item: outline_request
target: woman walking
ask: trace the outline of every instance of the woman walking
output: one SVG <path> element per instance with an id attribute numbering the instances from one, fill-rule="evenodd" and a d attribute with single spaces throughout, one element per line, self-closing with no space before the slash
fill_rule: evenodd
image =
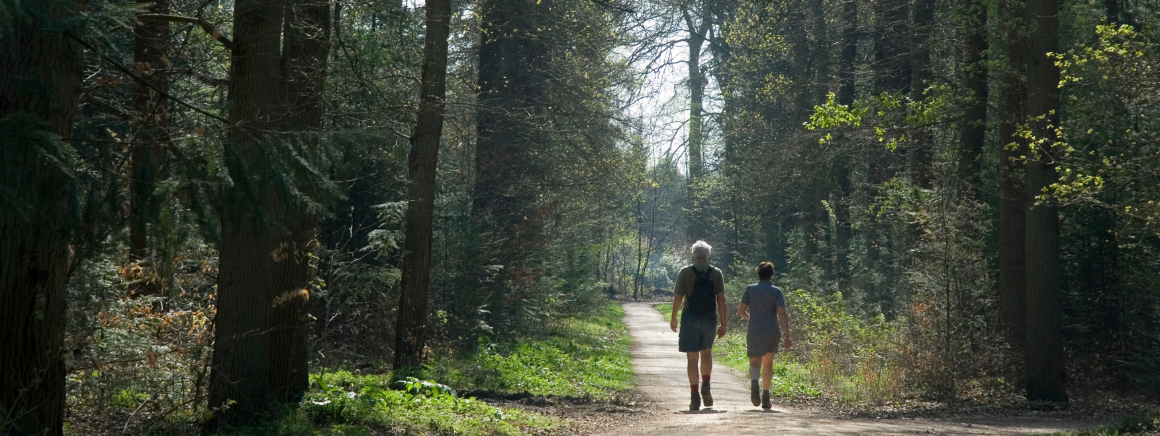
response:
<path id="1" fill-rule="evenodd" d="M 771 409 L 770 390 L 772 374 L 772 363 L 778 350 L 778 340 L 784 333 L 784 347 L 788 349 L 793 344 L 790 338 L 788 318 L 786 314 L 784 295 L 780 289 L 770 283 L 774 271 L 773 264 L 769 262 L 761 262 L 756 269 L 759 282 L 748 286 L 743 292 L 737 314 L 748 321 L 747 340 L 747 355 L 750 361 L 749 372 L 751 380 L 751 401 L 754 406 L 760 405 L 765 410 Z M 759 371 L 761 384 L 760 397 L 758 392 Z"/>

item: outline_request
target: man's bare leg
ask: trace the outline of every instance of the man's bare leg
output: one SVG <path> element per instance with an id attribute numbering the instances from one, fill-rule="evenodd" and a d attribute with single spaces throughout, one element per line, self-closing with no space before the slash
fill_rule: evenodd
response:
<path id="1" fill-rule="evenodd" d="M 705 406 L 710 407 L 714 404 L 711 394 L 710 387 L 710 377 L 712 370 L 712 348 L 699 351 L 700 359 L 700 365 L 702 386 L 700 392 L 705 405 Z"/>
<path id="2" fill-rule="evenodd" d="M 696 387 L 699 383 L 700 375 L 698 368 L 699 352 L 686 352 L 687 358 L 687 373 L 689 382 L 692 386 L 694 391 L 696 391 Z"/>
<path id="3" fill-rule="evenodd" d="M 710 376 L 712 371 L 713 360 L 712 359 L 712 349 L 710 348 L 699 352 L 700 358 L 700 371 L 702 376 Z"/>
<path id="4" fill-rule="evenodd" d="M 691 385 L 691 395 L 690 410 L 699 410 L 701 405 L 702 400 L 698 389 L 699 373 L 698 369 L 700 352 L 686 352 L 687 360 L 687 373 L 690 385 Z"/>

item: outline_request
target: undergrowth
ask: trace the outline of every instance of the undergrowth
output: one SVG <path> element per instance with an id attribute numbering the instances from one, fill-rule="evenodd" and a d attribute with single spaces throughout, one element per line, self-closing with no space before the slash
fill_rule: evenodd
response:
<path id="1" fill-rule="evenodd" d="M 1095 430 L 1079 432 L 1060 433 L 1060 436 L 1109 436 L 1132 435 L 1160 435 L 1160 412 L 1154 412 L 1149 414 L 1128 416 L 1122 419 L 1118 423 Z"/>
<path id="2" fill-rule="evenodd" d="M 622 320 L 624 312 L 618 304 L 610 303 L 592 317 L 559 319 L 527 335 L 510 340 L 484 344 L 478 353 L 456 357 L 434 358 L 430 364 L 429 376 L 459 390 L 488 390 L 500 392 L 524 392 L 534 395 L 580 396 L 603 399 L 633 387 L 632 361 L 629 352 L 630 340 Z"/>
<path id="3" fill-rule="evenodd" d="M 311 376 L 312 388 L 296 409 L 277 423 L 277 433 L 283 435 L 311 435 L 320 434 L 363 435 L 378 434 L 374 430 L 390 430 L 390 434 L 452 434 L 515 435 L 522 434 L 525 427 L 551 429 L 561 425 L 560 421 L 546 416 L 514 409 L 497 408 L 472 398 L 458 398 L 451 393 L 438 390 L 413 394 L 406 391 L 390 389 L 394 377 L 387 375 L 353 375 L 345 370 Z"/>

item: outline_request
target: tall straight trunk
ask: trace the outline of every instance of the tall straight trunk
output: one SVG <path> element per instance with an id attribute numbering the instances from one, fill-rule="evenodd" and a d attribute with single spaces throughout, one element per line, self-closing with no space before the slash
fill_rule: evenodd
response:
<path id="1" fill-rule="evenodd" d="M 429 286 L 438 152 L 445 114 L 445 97 L 451 0 L 429 0 L 426 5 L 426 25 L 420 101 L 417 122 L 411 137 L 411 148 L 408 160 L 410 186 L 407 193 L 408 206 L 405 216 L 405 239 L 394 360 L 395 368 L 422 363 L 426 341 L 428 290 Z"/>
<path id="2" fill-rule="evenodd" d="M 1023 158 L 1027 153 L 1027 142 L 1015 133 L 1017 124 L 1025 122 L 1026 114 L 1024 103 L 1027 91 L 1025 81 L 1029 44 L 1021 29 L 1026 23 L 1026 9 L 1005 1 L 1000 4 L 1000 10 L 1007 22 L 1007 52 L 1008 72 L 1004 77 L 1004 89 L 999 136 L 1001 143 L 999 159 L 999 238 L 998 245 L 1000 322 L 1008 334 L 1009 340 L 1018 348 L 1022 348 L 1026 333 L 1025 255 L 1026 207 Z"/>
<path id="3" fill-rule="evenodd" d="M 690 92 L 690 111 L 688 141 L 689 171 L 689 180 L 694 183 L 702 176 L 703 168 L 703 124 L 702 120 L 705 77 L 701 70 L 700 62 L 701 52 L 712 22 L 711 10 L 707 5 L 703 5 L 701 9 L 700 23 L 695 23 L 687 9 L 683 11 L 688 33 L 687 41 L 688 49 L 688 84 Z"/>
<path id="4" fill-rule="evenodd" d="M 701 70 L 700 58 L 702 49 L 712 22 L 711 10 L 708 4 L 702 4 L 699 23 L 695 22 L 686 5 L 682 10 L 688 34 L 686 41 L 688 48 L 687 72 L 690 95 L 688 133 L 687 145 L 688 157 L 687 191 L 690 205 L 688 221 L 687 236 L 691 241 L 706 238 L 705 225 L 701 211 L 700 198 L 697 191 L 697 182 L 702 178 L 704 169 L 703 160 L 703 104 L 705 77 Z"/>
<path id="5" fill-rule="evenodd" d="M 909 2 L 905 0 L 884 0 L 874 2 L 875 30 L 874 94 L 888 93 L 905 95 L 909 94 L 911 82 L 911 68 L 907 51 L 909 43 Z M 893 178 L 898 172 L 897 156 L 884 150 L 874 150 L 868 158 L 867 183 L 867 193 L 870 200 L 875 202 L 880 185 Z M 876 214 L 871 214 L 866 225 L 867 259 L 874 268 L 886 268 L 881 261 L 882 247 L 878 246 L 883 224 L 878 219 Z"/>
<path id="6" fill-rule="evenodd" d="M 168 140 L 168 102 L 166 98 L 142 84 L 134 84 L 132 103 L 134 111 L 140 123 L 137 127 L 140 133 L 135 137 L 131 149 L 130 213 L 129 222 L 129 253 L 132 260 L 141 261 L 148 258 L 148 225 L 157 223 L 159 210 L 153 195 L 159 175 L 163 150 L 157 142 Z M 144 20 L 134 28 L 134 64 L 143 77 L 158 89 L 168 89 L 168 78 L 162 70 L 166 67 L 165 56 L 166 40 L 169 30 L 169 22 L 164 20 Z M 169 0 L 149 0 L 141 3 L 152 3 L 148 13 L 165 15 L 169 12 Z"/>
<path id="7" fill-rule="evenodd" d="M 1060 98 L 1058 88 L 1061 73 L 1049 53 L 1058 53 L 1058 0 L 1027 0 L 1028 12 L 1035 25 L 1030 37 L 1030 55 L 1028 72 L 1026 109 L 1030 116 L 1045 116 L 1044 120 L 1031 122 L 1032 133 L 1045 141 L 1028 156 L 1026 173 L 1028 206 L 1026 221 L 1026 269 L 1027 337 L 1026 342 L 1028 379 L 1027 396 L 1028 400 L 1067 401 L 1062 326 L 1062 296 L 1060 285 L 1059 208 L 1050 202 L 1036 201 L 1035 197 L 1059 179 L 1056 170 L 1060 154 L 1055 144 L 1055 129 L 1059 124 Z"/>
<path id="8" fill-rule="evenodd" d="M 875 22 L 875 48 L 874 79 L 875 93 L 897 93 L 908 94 L 911 86 L 911 69 L 907 52 L 909 43 L 908 34 L 909 9 L 907 0 L 884 0 L 874 2 Z"/>
<path id="9" fill-rule="evenodd" d="M 233 185 L 225 192 L 221 217 L 222 234 L 215 338 L 209 394 L 209 407 L 231 406 L 217 411 L 209 427 L 248 425 L 278 402 L 298 400 L 307 387 L 306 349 L 308 286 L 313 273 L 308 256 L 314 245 L 314 217 L 272 181 L 281 177 L 274 159 L 283 159 L 277 149 L 286 138 L 269 134 L 279 130 L 314 130 L 321 124 L 321 90 L 328 44 L 328 4 L 323 0 L 286 1 L 282 0 L 240 0 L 235 3 L 229 98 L 231 128 L 228 133 L 225 158 Z"/>
<path id="10" fill-rule="evenodd" d="M 550 10 L 550 0 L 485 0 L 480 6 L 481 38 L 479 55 L 477 129 L 474 190 L 472 194 L 472 215 L 483 236 L 479 245 L 482 265 L 503 265 L 498 275 L 482 285 L 490 298 L 491 318 L 501 324 L 510 316 L 516 316 L 506 283 L 513 271 L 520 268 L 527 254 L 538 241 L 538 221 L 533 207 L 539 195 L 532 182 L 541 179 L 543 166 L 535 159 L 535 148 L 546 142 L 547 128 L 545 120 L 548 105 L 546 64 L 548 50 L 547 39 L 538 35 L 543 27 L 533 25 L 535 16 Z"/>
<path id="11" fill-rule="evenodd" d="M 848 106 L 853 104 L 856 97 L 855 79 L 858 38 L 858 0 L 848 0 L 843 3 L 842 19 L 845 24 L 842 31 L 841 50 L 839 60 L 839 87 L 837 103 Z M 848 258 L 852 229 L 850 221 L 850 205 L 852 161 L 846 156 L 840 156 L 834 166 L 835 180 L 839 188 L 838 197 L 834 208 L 835 218 L 837 222 L 836 237 L 836 266 L 843 276 L 849 272 Z"/>
<path id="12" fill-rule="evenodd" d="M 82 75 L 81 48 L 62 34 L 83 6 L 77 2 L 28 3 L 20 7 L 33 18 L 25 19 L 18 16 L 0 39 L 0 139 L 0 189 L 7 194 L 0 197 L 0 348 L 0 416 L 10 434 L 61 435 L 65 402 L 65 367 L 63 354 L 66 313 L 65 296 L 71 254 L 69 244 L 71 177 L 43 156 L 47 153 L 67 161 L 67 145 L 58 139 L 71 137 Z"/>
<path id="13" fill-rule="evenodd" d="M 263 169 L 264 147 L 273 147 L 266 132 L 279 130 L 282 120 L 274 117 L 286 113 L 281 65 L 280 43 L 285 0 L 240 0 L 235 3 L 232 53 L 229 90 L 230 107 L 229 118 L 234 125 L 228 133 L 225 160 L 234 185 L 226 191 L 221 216 L 221 233 L 215 337 L 209 391 L 209 408 L 219 408 L 210 424 L 210 428 L 248 424 L 270 409 L 273 402 L 269 380 L 268 361 L 272 352 L 269 347 L 269 332 L 275 284 L 284 277 L 274 274 L 276 263 L 288 261 L 283 242 L 266 223 L 261 222 L 260 214 L 278 206 L 275 196 L 263 184 L 264 178 L 251 174 Z"/>
<path id="14" fill-rule="evenodd" d="M 910 50 L 911 80 L 910 99 L 915 102 L 923 102 L 926 97 L 925 91 L 933 75 L 930 52 L 930 48 L 935 8 L 935 0 L 916 0 L 914 4 L 913 21 L 910 31 Z M 928 128 L 919 127 L 912 134 L 911 143 L 908 147 L 912 177 L 916 184 L 925 189 L 933 188 L 932 160 L 934 137 Z"/>
<path id="15" fill-rule="evenodd" d="M 961 0 L 964 13 L 962 28 L 965 38 L 963 87 L 969 94 L 959 134 L 958 163 L 958 176 L 964 188 L 964 193 L 970 195 L 976 200 L 981 200 L 981 159 L 985 138 L 987 118 L 988 94 L 988 70 L 982 55 L 987 49 L 987 4 L 981 0 Z"/>
<path id="16" fill-rule="evenodd" d="M 308 388 L 308 371 L 309 297 L 307 288 L 314 277 L 315 272 L 306 255 L 316 247 L 316 216 L 304 210 L 294 210 L 281 219 L 286 224 L 286 234 L 281 236 L 286 244 L 297 248 L 288 261 L 275 263 L 275 273 L 282 278 L 282 288 L 274 288 L 275 302 L 271 315 L 269 368 L 271 391 L 274 401 L 296 403 Z M 313 145 L 317 142 L 317 132 L 323 128 L 323 96 L 331 31 L 330 0 L 297 0 L 288 4 L 283 24 L 283 90 L 287 105 L 282 130 L 297 136 L 298 140 Z"/>
<path id="17" fill-rule="evenodd" d="M 1110 24 L 1118 24 L 1120 21 L 1120 7 L 1119 0 L 1104 0 L 1106 13 L 1106 21 Z"/>

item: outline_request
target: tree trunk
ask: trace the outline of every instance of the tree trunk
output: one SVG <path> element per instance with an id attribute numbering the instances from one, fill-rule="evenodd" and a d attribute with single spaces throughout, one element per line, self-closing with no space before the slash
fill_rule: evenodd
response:
<path id="1" fill-rule="evenodd" d="M 1001 141 L 999 171 L 999 238 L 998 245 L 1000 322 L 1008 334 L 1008 338 L 1017 348 L 1022 349 L 1026 333 L 1025 254 L 1025 231 L 1026 203 L 1024 185 L 1024 167 L 1022 160 L 1027 153 L 1027 145 L 1024 139 L 1016 135 L 1016 125 L 1025 121 L 1024 100 L 1027 92 L 1025 80 L 1028 44 L 1026 37 L 1021 35 L 1020 26 L 1012 26 L 1007 29 L 1007 50 L 1008 73 L 1004 77 L 1004 92 L 999 135 Z M 1004 1 L 999 7 L 1009 21 L 1016 20 L 1026 23 L 1026 10 Z"/>
<path id="2" fill-rule="evenodd" d="M 234 38 L 230 76 L 230 119 L 234 124 L 227 139 L 225 159 L 233 184 L 224 195 L 221 217 L 222 235 L 215 339 L 209 395 L 209 407 L 232 406 L 217 411 L 209 427 L 246 425 L 270 409 L 277 402 L 298 400 L 307 387 L 306 349 L 308 286 L 313 274 L 308 255 L 314 246 L 314 218 L 273 181 L 285 176 L 277 174 L 280 138 L 268 132 L 281 130 L 312 130 L 321 126 L 321 93 L 328 43 L 328 4 L 323 0 L 294 2 L 287 6 L 283 0 L 242 0 L 235 3 Z"/>
<path id="3" fill-rule="evenodd" d="M 876 24 L 875 35 L 874 94 L 886 93 L 908 95 L 911 83 L 911 70 L 907 50 L 908 44 L 909 2 L 902 0 L 884 0 L 874 2 L 874 8 Z M 898 156 L 885 150 L 873 150 L 868 158 L 867 181 L 867 195 L 871 202 L 875 201 L 881 185 L 895 177 L 899 169 Z M 865 230 L 866 239 L 867 259 L 871 268 L 887 269 L 887 263 L 881 260 L 882 248 L 879 244 L 885 226 L 881 223 L 876 214 L 870 214 Z M 891 123 L 901 122 L 901 114 L 889 114 L 898 118 Z M 870 290 L 871 295 L 878 295 L 881 290 Z"/>
<path id="4" fill-rule="evenodd" d="M 896 93 L 909 94 L 911 82 L 911 69 L 907 54 L 908 40 L 908 28 L 909 13 L 908 2 L 904 0 L 883 0 L 874 2 L 876 24 L 875 33 L 875 94 Z"/>
<path id="5" fill-rule="evenodd" d="M 933 77 L 930 50 L 935 4 L 934 0 L 917 0 L 914 4 L 914 15 L 910 38 L 910 62 L 912 74 L 911 80 L 910 99 L 915 102 L 923 102 L 926 97 L 925 91 Z M 932 172 L 933 136 L 928 128 L 918 127 L 912 133 L 911 144 L 908 146 L 912 177 L 916 184 L 925 189 L 932 189 L 934 178 Z"/>
<path id="6" fill-rule="evenodd" d="M 707 237 L 700 199 L 697 190 L 697 182 L 702 178 L 704 170 L 703 157 L 703 104 L 705 77 L 701 70 L 700 59 L 703 45 L 707 38 L 709 28 L 712 22 L 711 10 L 708 4 L 702 4 L 699 24 L 695 22 L 687 6 L 681 5 L 688 35 L 686 40 L 688 47 L 688 84 L 690 92 L 690 111 L 688 129 L 688 165 L 687 186 L 689 210 L 687 236 L 691 240 L 699 240 Z"/>
<path id="7" fill-rule="evenodd" d="M 503 322 L 506 316 L 515 314 L 505 284 L 513 270 L 520 268 L 526 253 L 537 243 L 535 211 L 530 210 L 538 196 L 533 183 L 541 178 L 542 166 L 535 158 L 535 148 L 546 141 L 545 115 L 548 104 L 546 67 L 548 47 L 531 18 L 550 9 L 550 1 L 512 0 L 486 0 L 480 5 L 481 38 L 479 58 L 477 129 L 474 190 L 472 194 L 472 215 L 484 236 L 480 241 L 480 265 L 502 265 L 497 277 L 487 280 L 484 285 L 490 295 L 491 318 Z M 481 280 L 490 273 L 480 272 Z"/>
<path id="8" fill-rule="evenodd" d="M 1118 24 L 1120 21 L 1120 7 L 1119 0 L 1104 0 L 1106 12 L 1106 19 L 1107 23 L 1112 24 Z"/>
<path id="9" fill-rule="evenodd" d="M 296 208 L 282 219 L 286 224 L 285 244 L 296 248 L 287 261 L 276 263 L 275 274 L 283 278 L 282 287 L 274 289 L 275 301 L 271 315 L 269 372 L 271 389 L 274 401 L 296 403 L 308 388 L 308 375 L 309 295 L 308 288 L 316 272 L 307 255 L 316 248 L 316 217 L 307 211 Z M 331 29 L 330 0 L 298 0 L 289 4 L 284 22 L 283 51 L 284 84 L 285 100 L 288 105 L 282 128 L 288 132 L 297 132 L 298 140 L 314 145 L 318 141 L 317 132 L 322 129 L 323 97 Z"/>
<path id="10" fill-rule="evenodd" d="M 131 146 L 131 169 L 132 177 L 130 183 L 129 252 L 131 260 L 140 262 L 149 258 L 148 243 L 148 225 L 158 223 L 159 208 L 153 195 L 159 175 L 164 150 L 157 143 L 168 139 L 168 100 L 143 84 L 134 84 L 132 103 L 135 115 L 139 117 L 138 132 Z M 162 70 L 166 68 L 165 51 L 170 22 L 162 20 L 144 20 L 134 28 L 134 64 L 143 78 L 159 89 L 168 89 L 168 78 Z M 142 3 L 152 3 L 149 14 L 169 14 L 169 0 L 150 0 Z"/>
<path id="11" fill-rule="evenodd" d="M 980 0 L 962 0 L 962 7 L 965 16 L 962 28 L 965 35 L 964 60 L 964 88 L 969 94 L 960 132 L 958 155 L 958 176 L 964 188 L 964 193 L 971 195 L 974 200 L 981 200 L 981 157 L 985 140 L 988 102 L 988 70 L 982 55 L 987 49 L 987 4 Z"/>
<path id="12" fill-rule="evenodd" d="M 858 38 L 858 0 L 848 0 L 843 3 L 843 15 L 844 27 L 842 33 L 841 51 L 839 61 L 839 87 L 837 103 L 848 106 L 853 104 L 856 97 L 855 79 Z M 839 196 L 834 206 L 835 219 L 837 220 L 836 239 L 836 268 L 843 277 L 848 276 L 849 264 L 848 260 L 852 230 L 849 213 L 851 188 L 851 162 L 848 156 L 839 156 L 834 166 L 835 180 L 839 189 Z"/>
<path id="13" fill-rule="evenodd" d="M 395 368 L 422 363 L 424 359 L 423 351 L 426 343 L 428 294 L 431 258 L 438 150 L 444 122 L 446 77 L 451 6 L 450 0 L 429 0 L 426 5 L 426 26 L 420 102 L 417 122 L 412 134 L 408 164 L 410 185 L 407 196 L 408 206 L 405 216 L 405 236 L 394 361 Z"/>
<path id="14" fill-rule="evenodd" d="M 0 415 L 11 434 L 61 435 L 65 402 L 65 369 L 63 351 L 66 322 L 66 286 L 70 264 L 69 234 L 71 179 L 43 155 L 51 154 L 70 166 L 69 146 L 58 139 L 71 137 L 82 76 L 81 47 L 61 33 L 81 9 L 81 2 L 54 2 L 43 4 L 33 2 L 18 7 L 35 19 L 16 18 L 0 39 L 0 139 L 0 189 L 7 194 L 0 197 L 0 347 Z M 56 27 L 52 31 L 42 25 Z"/>
<path id="15" fill-rule="evenodd" d="M 1026 271 L 1028 387 L 1027 398 L 1033 401 L 1067 401 L 1062 326 L 1062 296 L 1060 288 L 1059 208 L 1050 202 L 1036 201 L 1035 197 L 1059 179 L 1056 170 L 1061 155 L 1055 144 L 1055 129 L 1059 124 L 1060 98 L 1058 88 L 1061 73 L 1049 53 L 1058 53 L 1058 0 L 1030 0 L 1026 2 L 1029 15 L 1035 23 L 1034 30 L 1030 36 L 1030 59 L 1028 71 L 1026 109 L 1030 116 L 1046 116 L 1044 120 L 1030 123 L 1034 135 L 1045 140 L 1028 158 L 1026 171 L 1028 208 L 1026 220 Z"/>
<path id="16" fill-rule="evenodd" d="M 689 181 L 695 183 L 703 174 L 703 124 L 702 119 L 705 78 L 701 70 L 700 61 L 701 53 L 712 19 L 708 5 L 702 5 L 702 12 L 699 24 L 694 22 L 687 9 L 683 10 L 686 22 L 688 34 L 687 43 L 689 52 L 688 56 L 688 84 L 690 91 L 690 111 L 688 141 L 689 164 Z"/>

